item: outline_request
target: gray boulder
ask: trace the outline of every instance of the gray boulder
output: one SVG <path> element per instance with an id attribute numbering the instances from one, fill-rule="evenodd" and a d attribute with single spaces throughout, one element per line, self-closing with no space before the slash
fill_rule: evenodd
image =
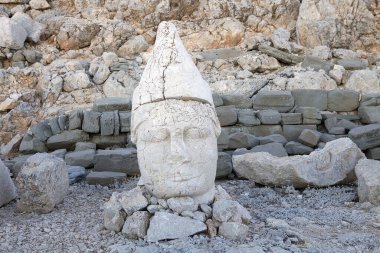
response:
<path id="1" fill-rule="evenodd" d="M 232 173 L 232 168 L 233 170 L 232 163 L 232 159 L 231 155 L 225 152 L 218 152 L 218 158 L 217 165 L 216 178 L 221 178 L 226 177 L 230 174 Z"/>
<path id="2" fill-rule="evenodd" d="M 368 66 L 368 61 L 357 58 L 351 58 L 349 59 L 338 59 L 336 63 L 338 65 L 342 66 L 347 70 L 355 70 L 366 69 Z"/>
<path id="3" fill-rule="evenodd" d="M 317 130 L 317 129 L 316 125 L 284 125 L 283 128 L 283 136 L 289 141 L 297 141 L 298 139 L 298 138 L 304 129 L 306 129 Z"/>
<path id="4" fill-rule="evenodd" d="M 365 157 L 358 147 L 349 138 L 341 138 L 334 141 L 328 142 L 322 150 L 314 151 L 310 155 L 283 157 L 276 157 L 266 153 L 254 153 L 252 152 L 241 155 L 233 155 L 233 164 L 235 172 L 241 177 L 246 178 L 261 184 L 266 185 L 278 186 L 291 185 L 298 188 L 304 188 L 308 186 L 327 186 L 334 185 L 341 182 L 352 182 L 355 178 L 353 173 L 356 165 L 359 160 Z"/>
<path id="5" fill-rule="evenodd" d="M 327 61 L 325 61 L 317 57 L 313 56 L 305 56 L 304 60 L 301 65 L 302 67 L 306 69 L 309 68 L 313 69 L 315 71 L 324 70 L 327 74 L 333 68 L 333 64 L 331 62 Z"/>
<path id="6" fill-rule="evenodd" d="M 302 124 L 302 114 L 300 113 L 281 113 L 281 124 L 284 125 L 295 125 Z"/>
<path id="7" fill-rule="evenodd" d="M 238 112 L 238 123 L 245 126 L 249 126 L 260 125 L 260 121 L 257 116 L 256 112 L 252 109 L 239 109 Z"/>
<path id="8" fill-rule="evenodd" d="M 328 93 L 326 90 L 316 89 L 295 89 L 291 91 L 292 96 L 293 96 L 295 101 L 295 105 L 298 107 L 314 107 L 322 111 L 327 109 L 327 103 Z"/>
<path id="9" fill-rule="evenodd" d="M 148 206 L 148 201 L 144 195 L 140 187 L 138 186 L 128 191 L 121 192 L 120 195 L 119 201 L 127 215 L 132 215 L 134 212 L 142 210 Z"/>
<path id="10" fill-rule="evenodd" d="M 172 197 L 174 198 L 169 198 L 167 201 L 167 203 L 170 209 L 177 213 L 181 213 L 185 211 L 189 211 L 192 212 L 197 210 L 198 209 L 198 205 L 194 200 L 193 198 L 189 197 Z"/>
<path id="11" fill-rule="evenodd" d="M 83 111 L 81 110 L 76 110 L 72 112 L 71 112 L 69 116 L 69 123 L 68 130 L 81 129 L 82 125 L 83 115 Z"/>
<path id="12" fill-rule="evenodd" d="M 75 183 L 80 181 L 85 178 L 86 172 L 84 167 L 78 166 L 71 166 L 68 168 L 69 184 L 71 185 Z"/>
<path id="13" fill-rule="evenodd" d="M 2 28 L 0 31 L 0 47 L 3 47 L 18 50 L 16 49 L 21 49 L 24 47 L 24 43 L 27 37 L 27 33 L 23 27 L 18 23 L 17 22 L 6 17 L 0 17 L 0 23 L 2 24 Z"/>
<path id="14" fill-rule="evenodd" d="M 380 106 L 360 106 L 358 110 L 358 114 L 360 117 L 361 122 L 365 124 L 380 124 Z"/>
<path id="15" fill-rule="evenodd" d="M 238 149 L 233 153 L 234 157 L 236 155 L 242 155 L 248 153 L 252 153 L 265 152 L 277 157 L 281 157 L 288 156 L 288 155 L 285 149 L 281 143 L 269 143 L 267 144 L 256 146 L 253 148 L 249 150 L 245 149 Z"/>
<path id="16" fill-rule="evenodd" d="M 253 109 L 257 110 L 270 109 L 276 110 L 280 112 L 287 112 L 291 110 L 294 106 L 294 99 L 290 91 L 260 91 L 256 96 L 253 101 Z"/>
<path id="17" fill-rule="evenodd" d="M 228 141 L 228 147 L 229 149 L 246 148 L 250 148 L 255 146 L 259 144 L 259 139 L 253 135 L 247 133 L 241 132 L 237 132 L 230 135 L 229 134 Z"/>
<path id="18" fill-rule="evenodd" d="M 27 159 L 16 179 L 17 186 L 18 190 L 19 200 L 17 203 L 17 211 L 22 212 L 27 212 L 48 213 L 52 211 L 57 204 L 63 201 L 64 197 L 68 194 L 69 184 L 68 172 L 65 163 L 62 159 L 46 153 L 39 153 L 41 154 L 36 154 Z"/>
<path id="19" fill-rule="evenodd" d="M 285 145 L 287 142 L 286 138 L 283 135 L 279 134 L 274 134 L 266 136 L 262 137 L 259 137 L 260 145 L 262 145 L 270 143 L 282 143 L 280 144 Z"/>
<path id="20" fill-rule="evenodd" d="M 370 202 L 375 205 L 380 206 L 380 161 L 378 161 L 367 159 L 363 159 L 358 162 L 355 168 L 355 172 L 358 179 L 358 193 L 360 202 Z"/>
<path id="21" fill-rule="evenodd" d="M 230 105 L 232 106 L 221 106 L 216 108 L 216 112 L 221 126 L 226 126 L 233 125 L 237 123 L 237 111 L 235 107 L 236 106 Z"/>
<path id="22" fill-rule="evenodd" d="M 122 172 L 128 175 L 137 175 L 139 172 L 137 157 L 137 153 L 136 149 L 132 148 L 123 148 L 125 149 L 107 150 L 98 150 L 95 156 L 94 161 L 94 171 L 105 171 Z"/>
<path id="23" fill-rule="evenodd" d="M 218 234 L 223 237 L 230 240 L 242 240 L 248 238 L 249 228 L 247 225 L 236 222 L 224 222 L 220 225 Z"/>
<path id="24" fill-rule="evenodd" d="M 346 112 L 355 111 L 359 106 L 360 93 L 356 91 L 350 90 L 346 90 L 334 89 L 336 90 L 332 90 L 328 91 L 328 98 L 327 107 L 329 111 Z"/>
<path id="25" fill-rule="evenodd" d="M 257 115 L 260 120 L 261 124 L 268 125 L 275 125 L 280 123 L 281 121 L 281 114 L 276 110 L 260 110 Z"/>
<path id="26" fill-rule="evenodd" d="M 10 176 L 9 170 L 8 169 L 0 159 L 0 193 L 1 191 L 0 198 L 0 207 L 8 203 L 14 199 L 16 198 L 16 188 Z"/>
<path id="27" fill-rule="evenodd" d="M 110 199 L 104 205 L 103 219 L 104 221 L 104 227 L 109 230 L 117 232 L 120 232 L 125 222 L 126 214 L 122 207 L 122 206 L 119 201 L 120 199 L 120 193 L 114 192 L 113 193 Z"/>
<path id="28" fill-rule="evenodd" d="M 27 39 L 36 43 L 38 42 L 42 33 L 44 29 L 43 25 L 35 21 L 28 15 L 24 13 L 20 12 L 16 12 L 12 17 L 11 19 L 18 24 L 24 28 L 27 34 Z"/>
<path id="29" fill-rule="evenodd" d="M 73 150 L 75 145 L 77 142 L 81 142 L 88 141 L 89 139 L 89 135 L 83 131 L 81 130 L 73 130 L 69 131 L 64 131 L 60 134 L 54 135 L 49 138 L 46 143 L 47 148 L 50 150 L 62 149 Z"/>
<path id="30" fill-rule="evenodd" d="M 84 111 L 83 113 L 83 117 L 82 130 L 89 133 L 99 133 L 100 127 L 100 122 L 101 113 L 92 111 Z"/>
<path id="31" fill-rule="evenodd" d="M 179 215 L 163 212 L 156 212 L 150 222 L 150 225 L 147 232 L 147 242 L 156 242 L 162 240 L 184 238 L 202 232 L 206 231 L 207 229 L 206 225 L 202 222 L 191 218 L 178 216 Z"/>
<path id="32" fill-rule="evenodd" d="M 301 143 L 310 147 L 315 147 L 318 143 L 321 135 L 322 134 L 317 131 L 308 129 L 306 129 L 302 131 L 298 139 L 300 143 Z"/>
<path id="33" fill-rule="evenodd" d="M 361 150 L 365 150 L 367 149 L 376 147 L 380 145 L 380 124 L 371 124 L 369 125 L 363 126 L 352 129 L 349 133 L 348 136 L 352 141 L 356 143 Z"/>
<path id="34" fill-rule="evenodd" d="M 289 155 L 309 155 L 314 149 L 308 146 L 302 144 L 298 142 L 291 141 L 286 144 L 285 147 L 286 150 Z"/>
<path id="35" fill-rule="evenodd" d="M 115 115 L 113 111 L 102 112 L 100 119 L 100 131 L 101 135 L 113 135 L 115 131 Z"/>
<path id="36" fill-rule="evenodd" d="M 73 166 L 82 166 L 80 167 L 88 168 L 92 167 L 94 163 L 95 151 L 94 149 L 86 149 L 88 150 L 70 152 L 65 155 L 65 161 L 68 165 Z"/>

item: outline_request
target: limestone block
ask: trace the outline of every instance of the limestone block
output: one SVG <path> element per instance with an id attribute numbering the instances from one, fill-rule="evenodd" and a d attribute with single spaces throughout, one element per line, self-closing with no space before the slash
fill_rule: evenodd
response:
<path id="1" fill-rule="evenodd" d="M 97 185 L 108 186 L 112 185 L 116 183 L 121 183 L 125 181 L 127 177 L 126 173 L 117 172 L 103 171 L 91 171 L 86 177 L 86 182 L 91 185 Z"/>
<path id="2" fill-rule="evenodd" d="M 242 240 L 248 237 L 249 229 L 250 228 L 246 225 L 236 222 L 224 222 L 220 225 L 219 229 L 219 233 L 217 233 L 227 239 L 234 240 Z"/>
<path id="3" fill-rule="evenodd" d="M 110 147 L 118 147 L 123 148 L 128 142 L 128 136 L 125 134 L 122 135 L 112 136 L 92 135 L 90 141 L 96 144 L 97 148 L 101 148 L 102 149 Z"/>
<path id="4" fill-rule="evenodd" d="M 306 129 L 317 130 L 317 129 L 316 125 L 284 125 L 283 128 L 283 136 L 289 141 L 297 141 L 298 139 L 298 138 L 304 129 Z"/>
<path id="5" fill-rule="evenodd" d="M 59 117 L 54 117 L 56 118 L 51 118 L 47 120 L 48 124 L 49 128 L 50 127 L 52 134 L 53 135 L 58 134 L 62 132 L 62 130 L 59 125 L 58 118 Z"/>
<path id="6" fill-rule="evenodd" d="M 287 142 L 286 138 L 283 135 L 279 134 L 275 134 L 266 136 L 262 137 L 259 137 L 260 145 L 262 145 L 270 143 L 282 143 L 280 144 L 285 145 Z"/>
<path id="7" fill-rule="evenodd" d="M 85 168 L 80 166 L 70 166 L 68 169 L 69 184 L 71 185 L 75 183 L 80 181 L 85 178 L 86 174 Z"/>
<path id="8" fill-rule="evenodd" d="M 347 70 L 355 70 L 366 69 L 368 66 L 368 61 L 357 58 L 351 58 L 349 59 L 338 59 L 336 63 L 338 65 L 342 66 Z"/>
<path id="9" fill-rule="evenodd" d="M 358 114 L 360 117 L 361 122 L 365 124 L 380 124 L 380 106 L 360 106 L 358 110 Z"/>
<path id="10" fill-rule="evenodd" d="M 355 172 L 358 179 L 358 193 L 360 202 L 364 202 L 368 201 L 375 205 L 380 205 L 380 161 L 378 161 L 367 159 L 363 159 L 358 162 L 355 168 Z"/>
<path id="11" fill-rule="evenodd" d="M 104 211 L 103 215 L 104 225 L 106 229 L 117 232 L 120 232 L 125 222 L 126 214 L 121 205 L 119 201 L 120 197 L 120 193 L 114 192 L 113 193 L 110 199 L 104 205 Z"/>
<path id="12" fill-rule="evenodd" d="M 257 116 L 256 112 L 252 109 L 238 109 L 238 124 L 244 125 L 245 126 L 249 126 L 260 125 L 261 122 L 260 121 Z"/>
<path id="13" fill-rule="evenodd" d="M 302 124 L 302 114 L 300 113 L 281 113 L 281 124 L 284 125 L 297 125 Z"/>
<path id="14" fill-rule="evenodd" d="M 226 126 L 233 125 L 237 123 L 237 111 L 235 107 L 236 106 L 230 105 L 232 106 L 221 106 L 216 108 L 216 112 L 221 126 Z"/>
<path id="15" fill-rule="evenodd" d="M 50 4 L 45 0 L 30 0 L 29 5 L 30 3 L 31 8 L 37 10 L 45 10 L 50 8 Z"/>
<path id="16" fill-rule="evenodd" d="M 232 200 L 224 199 L 222 200 L 214 201 L 213 208 L 212 218 L 220 222 L 235 222 L 248 224 L 252 218 L 250 214 L 246 208 L 245 208 L 236 201 Z"/>
<path id="17" fill-rule="evenodd" d="M 34 125 L 30 128 L 30 132 L 34 135 L 33 136 L 44 142 L 45 141 L 50 137 L 53 135 L 51 128 L 50 128 L 48 120 L 44 120 L 35 125 Z"/>
<path id="18" fill-rule="evenodd" d="M 150 225 L 147 232 L 147 242 L 156 242 L 162 240 L 169 239 L 173 239 L 184 238 L 207 230 L 206 226 L 203 222 L 190 218 L 186 217 L 182 217 L 177 215 L 164 212 L 156 212 L 150 222 Z"/>
<path id="19" fill-rule="evenodd" d="M 230 174 L 232 173 L 232 168 L 233 170 L 232 163 L 232 159 L 231 155 L 225 152 L 218 152 L 218 160 L 217 165 L 216 178 L 221 178 L 226 177 Z"/>
<path id="20" fill-rule="evenodd" d="M 0 198 L 0 207 L 8 203 L 12 200 L 16 198 L 16 188 L 10 176 L 9 170 L 8 169 L 0 159 L 0 193 L 1 191 Z"/>
<path id="21" fill-rule="evenodd" d="M 298 139 L 299 142 L 310 147 L 314 147 L 318 144 L 321 134 L 320 132 L 313 130 L 308 129 L 304 129 L 301 133 Z"/>
<path id="22" fill-rule="evenodd" d="M 261 124 L 266 125 L 272 125 L 279 124 L 281 121 L 281 114 L 276 110 L 262 110 L 257 113 L 257 114 Z"/>
<path id="23" fill-rule="evenodd" d="M 295 105 L 298 107 L 314 107 L 322 111 L 327 109 L 327 99 L 328 93 L 326 90 L 316 89 L 295 89 L 291 91 L 292 96 L 293 96 L 295 101 Z"/>
<path id="24" fill-rule="evenodd" d="M 113 111 L 108 111 L 110 112 L 103 112 L 100 117 L 100 132 L 102 136 L 113 135 L 115 130 L 115 116 Z"/>
<path id="25" fill-rule="evenodd" d="M 302 67 L 306 69 L 310 68 L 316 71 L 322 70 L 326 72 L 327 74 L 332 69 L 333 65 L 331 62 L 327 61 L 325 61 L 317 57 L 311 56 L 305 56 L 304 60 L 301 65 Z"/>
<path id="26" fill-rule="evenodd" d="M 341 90 L 335 89 L 337 90 L 332 90 L 328 92 L 328 105 L 327 107 L 329 111 L 346 112 L 355 111 L 359 106 L 359 100 L 360 96 L 359 92 L 355 91 L 347 90 Z"/>
<path id="27" fill-rule="evenodd" d="M 380 160 L 380 147 L 376 148 L 372 148 L 367 150 L 366 155 L 368 159 Z"/>
<path id="28" fill-rule="evenodd" d="M 100 122 L 101 113 L 92 111 L 84 111 L 83 114 L 83 120 L 82 127 L 83 131 L 90 133 L 99 133 L 100 127 Z"/>
<path id="29" fill-rule="evenodd" d="M 253 126 L 252 129 L 251 133 L 255 135 L 256 136 L 265 136 L 275 134 L 282 134 L 283 132 L 281 125 L 261 125 L 259 126 Z"/>
<path id="30" fill-rule="evenodd" d="M 259 139 L 257 138 L 253 135 L 242 132 L 238 132 L 230 135 L 229 134 L 228 141 L 228 147 L 229 149 L 246 148 L 250 148 L 255 146 L 259 144 Z"/>
<path id="31" fill-rule="evenodd" d="M 365 150 L 367 149 L 376 147 L 380 145 L 380 124 L 371 124 L 369 125 L 363 126 L 352 129 L 349 133 L 348 136 L 352 141 L 356 143 L 361 150 Z"/>
<path id="32" fill-rule="evenodd" d="M 336 82 L 332 79 L 322 70 L 321 70 L 317 72 L 315 71 L 295 72 L 293 78 L 289 78 L 287 84 L 287 89 L 289 90 L 300 89 L 307 89 L 328 90 L 335 89 L 337 86 Z"/>
<path id="33" fill-rule="evenodd" d="M 21 49 L 24 47 L 24 43 L 27 37 L 27 33 L 23 27 L 21 25 L 14 21 L 6 17 L 0 17 L 0 22 L 3 26 L 3 29 L 1 29 L 0 36 L 0 46 L 3 47 L 13 49 Z"/>
<path id="34" fill-rule="evenodd" d="M 246 96 L 240 95 L 223 95 L 222 97 L 223 101 L 223 105 L 227 106 L 230 105 L 235 105 L 236 108 L 243 109 L 251 109 L 253 104 L 253 100 L 250 98 Z"/>
<path id="35" fill-rule="evenodd" d="M 96 144 L 91 142 L 77 142 L 75 145 L 75 150 L 73 151 L 82 151 L 91 149 L 92 150 L 96 150 Z"/>
<path id="36" fill-rule="evenodd" d="M 36 43 L 38 42 L 42 33 L 43 33 L 44 27 L 42 24 L 35 21 L 32 18 L 26 14 L 21 12 L 17 12 L 12 16 L 11 20 L 15 22 L 24 28 L 27 34 L 27 39 Z"/>
<path id="37" fill-rule="evenodd" d="M 20 144 L 19 151 L 24 154 L 31 154 L 41 152 L 45 152 L 48 150 L 47 147 L 43 141 L 42 141 L 38 138 L 30 134 L 26 134 L 23 138 Z"/>
<path id="38" fill-rule="evenodd" d="M 69 184 L 68 173 L 65 162 L 60 158 L 44 153 L 36 154 L 27 159 L 16 179 L 18 191 L 19 200 L 16 207 L 19 212 L 27 212 L 48 213 L 52 211 L 57 204 L 63 201 L 64 197 L 68 194 Z"/>
<path id="39" fill-rule="evenodd" d="M 309 155 L 314 149 L 308 146 L 302 144 L 298 142 L 290 141 L 285 146 L 285 148 L 288 154 L 291 155 Z"/>
<path id="40" fill-rule="evenodd" d="M 49 150 L 63 149 L 72 150 L 74 149 L 75 143 L 79 142 L 88 141 L 89 139 L 89 135 L 83 131 L 81 130 L 73 130 L 69 131 L 63 131 L 62 133 L 55 135 L 52 136 L 47 140 L 46 145 Z"/>
<path id="41" fill-rule="evenodd" d="M 305 125 L 316 124 L 320 124 L 322 119 L 322 117 L 319 110 L 317 108 L 311 107 L 300 107 L 296 109 L 296 112 L 302 113 L 303 120 L 303 124 Z"/>
<path id="42" fill-rule="evenodd" d="M 132 148 L 122 148 L 124 149 L 108 150 L 97 150 L 94 160 L 94 171 L 105 171 L 122 172 L 128 175 L 135 175 L 139 174 L 139 169 L 136 149 Z"/>
<path id="43" fill-rule="evenodd" d="M 237 62 L 240 66 L 242 68 L 251 72 L 264 72 L 268 70 L 272 71 L 277 69 L 280 68 L 280 65 L 276 58 L 269 56 L 265 54 L 260 54 L 249 52 L 251 53 L 248 53 L 238 57 Z"/>
<path id="44" fill-rule="evenodd" d="M 130 126 L 131 116 L 131 112 L 123 111 L 119 111 L 120 128 L 120 132 L 124 133 L 126 132 L 130 132 Z"/>
<path id="45" fill-rule="evenodd" d="M 80 166 L 85 168 L 89 168 L 93 166 L 94 162 L 95 152 L 95 150 L 91 149 L 86 149 L 88 150 L 70 152 L 65 155 L 65 160 L 66 164 L 73 166 Z"/>
<path id="46" fill-rule="evenodd" d="M 253 101 L 253 109 L 258 110 L 267 109 L 271 109 L 276 110 L 280 112 L 287 112 L 293 108 L 294 104 L 294 99 L 290 91 L 260 91 L 256 96 Z"/>
<path id="47" fill-rule="evenodd" d="M 198 204 L 190 197 L 176 197 L 172 198 L 167 199 L 167 203 L 170 209 L 177 213 L 181 213 L 187 211 L 188 211 L 192 212 L 197 210 L 198 208 Z"/>
<path id="48" fill-rule="evenodd" d="M 124 224 L 122 231 L 122 233 L 124 233 L 128 239 L 143 239 L 145 235 L 146 237 L 148 227 L 149 225 L 149 219 L 150 217 L 149 212 L 145 211 L 138 211 L 127 217 Z"/>
<path id="49" fill-rule="evenodd" d="M 116 110 L 121 111 L 127 111 L 131 110 L 131 102 L 130 100 L 126 98 L 116 97 L 107 97 L 105 98 L 99 98 L 94 101 L 93 107 L 93 111 L 100 112 L 112 111 Z"/>
<path id="50" fill-rule="evenodd" d="M 235 172 L 240 176 L 254 181 L 261 184 L 268 185 L 274 185 L 278 186 L 291 185 L 298 188 L 304 188 L 308 186 L 327 186 L 334 185 L 342 181 L 349 182 L 354 180 L 353 173 L 355 166 L 360 159 L 364 158 L 364 154 L 360 150 L 349 138 L 341 138 L 327 143 L 322 150 L 314 151 L 309 155 L 284 157 L 276 157 L 266 153 L 249 153 L 233 156 L 233 163 Z"/>
<path id="51" fill-rule="evenodd" d="M 72 71 L 67 73 L 64 77 L 64 81 L 63 88 L 64 91 L 71 92 L 77 90 L 86 89 L 91 87 L 91 82 L 88 75 L 86 74 L 84 70 L 79 70 L 72 72 Z"/>
<path id="52" fill-rule="evenodd" d="M 223 101 L 222 97 L 218 94 L 217 93 L 213 93 L 212 95 L 213 101 L 215 107 L 218 107 L 223 105 Z"/>
<path id="53" fill-rule="evenodd" d="M 69 116 L 69 123 L 68 130 L 81 129 L 82 126 L 83 112 L 82 110 L 76 110 L 72 112 L 71 112 Z"/>
<path id="54" fill-rule="evenodd" d="M 271 37 L 271 41 L 272 41 L 274 47 L 281 50 L 286 51 L 290 53 L 291 51 L 291 46 L 289 42 L 290 36 L 290 35 L 289 31 L 283 28 L 281 28 L 274 30 Z"/>
<path id="55" fill-rule="evenodd" d="M 380 79 L 377 74 L 376 72 L 377 71 L 365 69 L 367 70 L 359 70 L 353 71 L 353 72 L 348 80 L 344 86 L 348 89 L 357 91 L 363 94 L 366 94 L 376 92 L 380 92 Z"/>
<path id="56" fill-rule="evenodd" d="M 138 186 L 131 190 L 122 192 L 120 193 L 120 197 L 119 201 L 127 215 L 129 216 L 133 214 L 134 212 L 139 211 L 147 207 L 148 205 L 148 201 L 141 190 L 142 189 Z"/>

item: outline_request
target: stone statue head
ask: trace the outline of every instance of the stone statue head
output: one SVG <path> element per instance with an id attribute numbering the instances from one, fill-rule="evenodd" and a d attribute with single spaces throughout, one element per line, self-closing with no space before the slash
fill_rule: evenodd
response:
<path id="1" fill-rule="evenodd" d="M 134 92 L 132 106 L 131 139 L 136 145 L 141 176 L 139 184 L 144 186 L 152 195 L 161 198 L 166 198 L 188 196 L 193 198 L 199 203 L 204 203 L 212 201 L 214 194 L 214 185 L 218 155 L 217 148 L 217 138 L 220 133 L 220 125 L 215 111 L 209 86 L 203 79 L 183 45 L 173 23 L 163 22 L 158 26 L 157 37 L 152 56 L 144 71 L 139 85 Z"/>

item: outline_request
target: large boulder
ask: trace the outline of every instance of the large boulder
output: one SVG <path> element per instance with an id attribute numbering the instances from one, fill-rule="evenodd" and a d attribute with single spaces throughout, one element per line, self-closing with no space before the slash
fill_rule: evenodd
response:
<path id="1" fill-rule="evenodd" d="M 355 170 L 356 175 L 358 179 L 358 191 L 359 199 L 362 203 L 368 201 L 375 205 L 380 205 L 380 161 L 373 160 L 369 159 L 362 159 L 357 163 Z"/>
<path id="2" fill-rule="evenodd" d="M 371 70 L 366 69 L 364 70 L 358 70 L 353 72 L 350 77 L 347 81 L 345 85 L 346 88 L 360 92 L 363 94 L 366 94 L 376 92 L 380 92 L 380 79 L 376 72 L 377 71 Z"/>
<path id="3" fill-rule="evenodd" d="M 27 159 L 16 179 L 17 186 L 18 190 L 19 200 L 17 203 L 17 210 L 20 212 L 27 212 L 48 213 L 52 211 L 57 204 L 63 201 L 64 197 L 68 194 L 69 182 L 68 171 L 65 163 L 62 159 L 52 155 L 44 153 L 40 153 L 34 155 Z"/>
<path id="4" fill-rule="evenodd" d="M 354 178 L 353 172 L 356 165 L 359 160 L 365 157 L 358 147 L 349 138 L 343 138 L 327 143 L 322 150 L 312 152 L 310 155 L 286 157 L 276 157 L 266 153 L 248 153 L 240 155 L 233 155 L 233 161 L 234 169 L 238 175 L 264 185 L 273 185 L 277 186 L 292 185 L 298 188 L 303 188 L 309 186 L 327 186 L 334 185 L 343 181 L 352 181 Z"/>
<path id="5" fill-rule="evenodd" d="M 8 169 L 0 159 L 0 193 L 1 191 L 0 198 L 0 207 L 8 203 L 16 197 L 16 189 L 12 180 Z"/>

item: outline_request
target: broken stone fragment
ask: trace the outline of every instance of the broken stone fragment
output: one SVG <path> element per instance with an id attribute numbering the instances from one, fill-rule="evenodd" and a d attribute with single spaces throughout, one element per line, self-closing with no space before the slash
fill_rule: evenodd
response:
<path id="1" fill-rule="evenodd" d="M 120 197 L 120 193 L 114 192 L 111 197 L 109 201 L 105 203 L 104 208 L 103 217 L 104 221 L 104 225 L 106 229 L 117 232 L 120 232 L 124 224 L 126 214 L 121 205 L 119 201 Z"/>
<path id="2" fill-rule="evenodd" d="M 369 159 L 363 159 L 358 162 L 355 168 L 355 172 L 358 179 L 358 193 L 360 202 L 364 202 L 368 201 L 375 205 L 380 205 L 380 161 L 373 160 Z"/>
<path id="3" fill-rule="evenodd" d="M 230 222 L 246 223 L 250 223 L 251 218 L 252 218 L 250 214 L 247 209 L 246 209 L 242 206 L 236 201 L 230 200 L 220 200 L 215 202 L 214 201 L 213 208 L 213 216 L 212 214 L 213 219 L 218 221 L 221 222 L 227 222 L 232 221 Z"/>
<path id="4" fill-rule="evenodd" d="M 135 212 L 143 209 L 147 207 L 149 203 L 145 196 L 144 196 L 142 191 L 140 187 L 139 187 L 134 188 L 134 189 L 120 193 L 120 203 L 127 214 L 127 215 L 131 215 Z"/>
<path id="5" fill-rule="evenodd" d="M 16 188 L 10 176 L 9 170 L 8 169 L 0 159 L 0 207 L 8 203 L 16 197 Z"/>
<path id="6" fill-rule="evenodd" d="M 219 234 L 227 239 L 234 240 L 244 239 L 248 237 L 249 227 L 246 225 L 236 222 L 223 222 L 219 227 Z"/>
<path id="7" fill-rule="evenodd" d="M 149 225 L 149 220 L 150 216 L 149 212 L 145 211 L 138 211 L 127 217 L 124 224 L 122 231 L 122 233 L 124 233 L 128 239 L 142 239 L 147 234 L 147 230 Z"/>
<path id="8" fill-rule="evenodd" d="M 198 209 L 198 205 L 195 202 L 191 197 L 175 197 L 167 200 L 167 203 L 170 209 L 177 213 L 181 213 L 185 211 L 195 211 Z"/>

